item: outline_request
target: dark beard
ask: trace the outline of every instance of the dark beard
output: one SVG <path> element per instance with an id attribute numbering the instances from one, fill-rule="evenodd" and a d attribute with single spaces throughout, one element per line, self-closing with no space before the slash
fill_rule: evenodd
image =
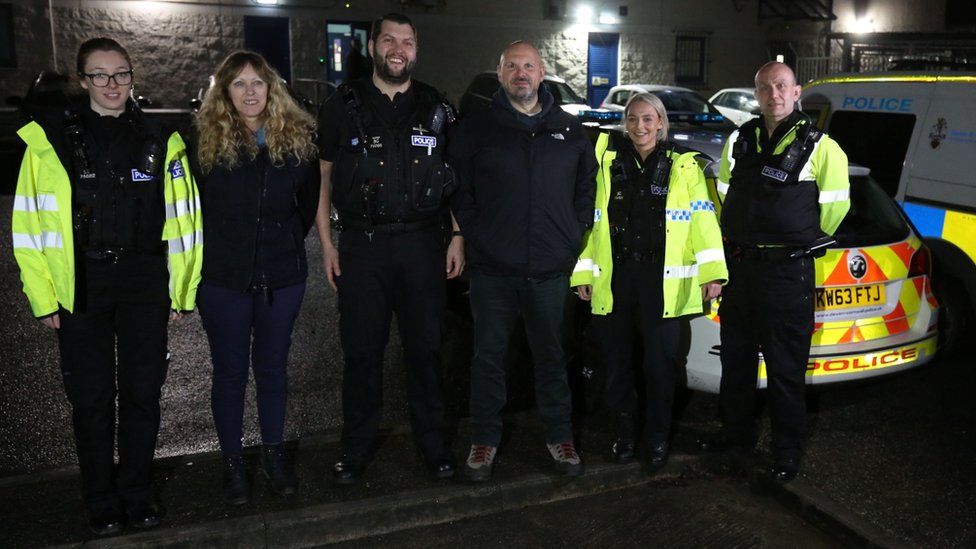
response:
<path id="1" fill-rule="evenodd" d="M 413 71 L 416 65 L 416 61 L 411 61 L 405 64 L 403 69 L 400 74 L 396 75 L 390 72 L 388 69 L 385 59 L 382 59 L 380 63 L 374 63 L 376 74 L 385 82 L 392 85 L 398 85 L 406 83 L 411 77 Z"/>

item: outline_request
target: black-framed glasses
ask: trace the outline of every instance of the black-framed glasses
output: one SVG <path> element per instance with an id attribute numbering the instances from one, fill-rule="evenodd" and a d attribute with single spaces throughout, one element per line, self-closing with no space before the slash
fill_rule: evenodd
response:
<path id="1" fill-rule="evenodd" d="M 133 70 L 130 70 L 118 72 L 113 74 L 99 73 L 83 73 L 81 74 L 89 79 L 93 86 L 98 87 L 104 87 L 108 86 L 110 80 L 114 80 L 117 85 L 122 86 L 130 84 L 133 78 Z"/>

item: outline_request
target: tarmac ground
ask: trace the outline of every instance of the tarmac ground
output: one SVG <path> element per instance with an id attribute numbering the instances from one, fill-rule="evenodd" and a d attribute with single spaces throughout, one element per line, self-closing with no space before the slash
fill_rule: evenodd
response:
<path id="1" fill-rule="evenodd" d="M 618 465 L 609 463 L 599 452 L 586 456 L 588 472 L 575 480 L 554 476 L 543 442 L 542 427 L 532 413 L 507 416 L 507 433 L 491 484 L 476 486 L 428 479 L 408 434 L 401 429 L 386 433 L 376 458 L 358 487 L 333 487 L 328 470 L 338 450 L 334 437 L 317 437 L 291 443 L 301 480 L 299 493 L 288 501 L 273 494 L 257 472 L 257 452 L 249 452 L 254 490 L 251 504 L 230 508 L 221 501 L 219 455 L 212 453 L 161 459 L 157 463 L 157 486 L 165 522 L 159 529 L 97 539 L 87 532 L 78 496 L 79 479 L 72 469 L 0 480 L 2 537 L 8 547 L 84 546 L 125 547 L 304 547 L 340 543 L 347 547 L 448 547 L 460 543 L 467 547 L 634 547 L 651 545 L 665 547 L 837 547 L 842 538 L 824 532 L 772 496 L 769 487 L 760 481 L 761 457 L 730 464 L 676 451 L 669 465 L 652 477 L 640 464 Z M 611 434 L 594 426 L 579 433 L 581 439 L 603 442 Z M 466 447 L 467 423 L 460 423 L 455 447 L 460 457 Z M 679 444 L 684 448 L 692 441 L 682 435 Z"/>

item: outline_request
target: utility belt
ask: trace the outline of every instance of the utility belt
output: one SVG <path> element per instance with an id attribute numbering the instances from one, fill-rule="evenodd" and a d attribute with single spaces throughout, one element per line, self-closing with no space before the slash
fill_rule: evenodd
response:
<path id="1" fill-rule="evenodd" d="M 158 249 L 151 251 L 136 250 L 121 248 L 109 248 L 94 250 L 87 250 L 83 252 L 85 259 L 92 262 L 101 263 L 110 263 L 114 264 L 128 257 L 141 256 L 157 256 L 161 257 L 166 255 L 165 245 L 161 244 Z"/>
<path id="2" fill-rule="evenodd" d="M 614 262 L 619 262 L 627 260 L 637 262 L 659 262 L 663 261 L 664 252 L 663 249 L 653 250 L 634 250 L 624 244 L 624 240 L 623 236 L 629 232 L 626 227 L 611 224 L 610 228 L 611 248 Z"/>
<path id="3" fill-rule="evenodd" d="M 742 257 L 748 259 L 763 261 L 787 261 L 810 257 L 816 258 L 823 257 L 826 253 L 827 249 L 837 243 L 836 239 L 830 236 L 824 236 L 816 240 L 808 246 L 804 247 L 786 246 L 782 247 L 776 246 L 768 246 L 764 247 L 752 245 L 743 245 L 727 242 L 726 251 L 728 258 Z"/>
<path id="4" fill-rule="evenodd" d="M 735 244 L 730 244 L 727 251 L 729 258 L 741 258 L 761 261 L 778 262 L 791 260 L 801 258 L 803 249 L 791 247 L 772 247 L 746 246 Z M 800 255 L 796 254 L 800 251 Z"/>
<path id="5" fill-rule="evenodd" d="M 341 231 L 348 231 L 348 230 L 365 232 L 368 234 L 378 233 L 385 234 L 396 234 L 413 232 L 430 227 L 435 226 L 439 223 L 439 217 L 432 217 L 417 221 L 403 222 L 373 223 L 363 220 L 353 220 L 343 219 L 340 214 Z"/>
<path id="6" fill-rule="evenodd" d="M 626 251 L 622 253 L 614 255 L 614 260 L 618 262 L 623 261 L 630 261 L 640 263 L 649 263 L 662 262 L 664 256 L 663 252 L 655 251 L 649 251 L 645 252 L 637 251 Z"/>

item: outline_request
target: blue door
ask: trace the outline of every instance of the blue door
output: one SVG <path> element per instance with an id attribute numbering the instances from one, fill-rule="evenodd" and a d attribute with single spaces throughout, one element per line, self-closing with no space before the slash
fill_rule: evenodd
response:
<path id="1" fill-rule="evenodd" d="M 617 85 L 619 38 L 619 33 L 589 33 L 588 44 L 587 101 L 591 107 L 598 107 L 606 96 L 610 88 Z"/>
<path id="2" fill-rule="evenodd" d="M 286 81 L 291 82 L 290 40 L 289 19 L 285 17 L 244 16 L 244 48 L 261 54 L 268 62 Z"/>

